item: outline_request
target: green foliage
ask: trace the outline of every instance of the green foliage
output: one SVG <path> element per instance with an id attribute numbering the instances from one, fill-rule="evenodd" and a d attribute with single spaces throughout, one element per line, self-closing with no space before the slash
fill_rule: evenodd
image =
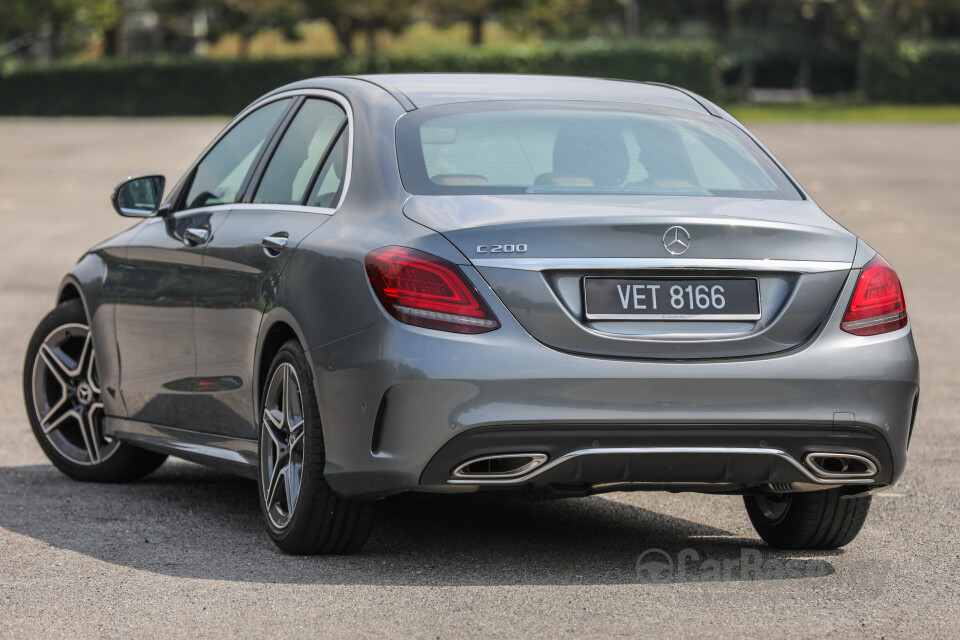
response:
<path id="1" fill-rule="evenodd" d="M 893 48 L 870 48 L 864 52 L 863 65 L 863 90 L 871 100 L 900 103 L 960 103 L 960 85 L 957 81 L 956 71 L 960 66 L 960 41 L 946 41 L 904 42 Z"/>
<path id="2" fill-rule="evenodd" d="M 35 30 L 50 22 L 57 22 L 64 26 L 68 26 L 74 23 L 103 29 L 113 27 L 120 18 L 121 12 L 118 0 L 1 0 L 0 5 L 0 37 L 14 33 Z"/>
<path id="3" fill-rule="evenodd" d="M 662 40 L 613 44 L 591 43 L 475 48 L 384 58 L 345 57 L 230 60 L 194 59 L 161 59 L 130 62 L 108 61 L 23 67 L 0 76 L 0 115 L 197 115 L 234 113 L 259 96 L 283 84 L 314 76 L 379 72 L 496 72 L 587 76 L 668 82 L 714 98 L 719 91 L 715 46 L 708 42 Z"/>
<path id="4" fill-rule="evenodd" d="M 442 71 L 461 72 L 518 73 L 607 77 L 631 80 L 643 80 L 665 82 L 678 85 L 707 96 L 715 96 L 720 88 L 716 66 L 717 50 L 710 42 L 701 41 L 654 40 L 637 43 L 613 43 L 589 42 L 572 44 L 523 45 L 435 52 L 390 60 L 380 71 L 415 72 Z"/>
<path id="5" fill-rule="evenodd" d="M 616 0 L 527 0 L 504 8 L 501 14 L 501 20 L 516 31 L 540 33 L 548 37 L 570 38 L 583 37 L 595 30 L 608 18 L 623 19 L 623 6 Z"/>
<path id="6" fill-rule="evenodd" d="M 425 16 L 436 25 L 447 27 L 457 21 L 466 21 L 470 26 L 470 45 L 476 45 L 482 44 L 484 39 L 483 30 L 485 21 L 491 16 L 498 13 L 507 13 L 521 5 L 519 0 L 417 0 L 417 6 L 423 11 Z"/>
<path id="7" fill-rule="evenodd" d="M 375 50 L 376 45 L 375 36 L 377 30 L 400 31 L 410 22 L 411 14 L 412 0 L 300 0 L 308 16 L 327 20 L 333 28 L 344 51 L 353 53 L 353 36 L 360 32 L 366 32 L 371 50 Z"/>
<path id="8" fill-rule="evenodd" d="M 150 0 L 150 6 L 161 15 L 166 22 L 174 22 L 199 9 L 204 9 L 210 12 L 211 19 L 208 37 L 214 42 L 223 36 L 230 33 L 239 35 L 241 43 L 241 52 L 244 56 L 250 40 L 262 31 L 269 29 L 278 29 L 286 40 L 294 40 L 298 37 L 297 26 L 300 8 L 296 0 Z"/>
<path id="9" fill-rule="evenodd" d="M 0 45 L 6 39 L 37 32 L 46 27 L 50 28 L 51 56 L 56 57 L 81 51 L 87 43 L 90 31 L 102 32 L 116 27 L 122 16 L 120 0 L 0 0 Z"/>

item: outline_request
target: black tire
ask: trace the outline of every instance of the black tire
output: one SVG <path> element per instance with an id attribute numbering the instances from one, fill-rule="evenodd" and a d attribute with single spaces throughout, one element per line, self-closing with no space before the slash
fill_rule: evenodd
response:
<path id="1" fill-rule="evenodd" d="M 78 355 L 79 384 L 92 380 L 99 381 L 91 337 L 88 346 L 89 327 L 82 303 L 78 298 L 61 303 L 40 322 L 28 344 L 23 371 L 23 390 L 27 413 L 34 434 L 41 448 L 50 460 L 61 472 L 76 480 L 98 482 L 125 482 L 145 476 L 160 467 L 167 456 L 138 448 L 128 443 L 110 439 L 102 435 L 103 410 L 98 386 L 86 385 L 83 404 L 79 399 L 79 387 L 73 378 L 59 383 L 67 375 L 37 356 L 49 338 L 62 331 L 66 341 L 84 345 Z M 51 392 L 61 398 L 59 416 L 70 414 L 56 427 L 45 432 L 40 419 L 47 417 L 47 426 L 57 420 L 49 418 L 53 411 L 40 415 L 40 406 L 51 399 Z M 39 405 L 35 396 L 35 388 L 44 397 Z M 87 438 L 93 438 L 94 445 L 89 445 Z M 88 454 L 84 460 L 84 448 Z"/>
<path id="2" fill-rule="evenodd" d="M 378 508 L 378 502 L 344 499 L 332 491 L 323 475 L 325 456 L 318 404 L 313 387 L 311 373 L 302 348 L 297 340 L 291 339 L 280 348 L 271 365 L 261 393 L 258 484 L 259 503 L 270 536 L 278 547 L 286 553 L 307 555 L 324 554 L 349 554 L 359 551 L 370 535 Z M 299 392 L 287 406 L 299 405 L 300 415 L 293 418 L 292 422 L 299 420 L 300 427 L 291 428 L 287 409 L 272 408 L 273 422 L 269 422 L 268 409 L 276 404 L 276 384 L 288 384 L 276 381 L 284 372 L 296 374 L 286 379 L 297 384 Z M 283 496 L 279 495 L 279 477 L 297 476 L 295 460 L 299 460 L 300 474 L 292 509 L 289 504 L 290 494 L 285 483 Z M 286 461 L 286 474 L 278 471 Z M 268 508 L 268 491 L 272 496 Z M 282 441 L 287 436 L 286 446 Z"/>
<path id="3" fill-rule="evenodd" d="M 861 530 L 869 511 L 872 496 L 843 498 L 840 489 L 762 496 L 745 495 L 744 500 L 747 512 L 755 529 L 762 539 L 773 547 L 795 550 L 823 550 L 840 548 L 851 542 Z"/>

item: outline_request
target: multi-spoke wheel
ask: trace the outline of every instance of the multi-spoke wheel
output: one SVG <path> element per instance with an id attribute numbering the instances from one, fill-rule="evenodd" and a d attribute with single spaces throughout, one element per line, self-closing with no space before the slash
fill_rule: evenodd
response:
<path id="1" fill-rule="evenodd" d="M 261 401 L 259 451 L 259 485 L 260 502 L 270 534 L 277 546 L 288 553 L 305 554 L 351 553 L 359 550 L 371 532 L 376 506 L 375 502 L 344 499 L 333 492 L 323 477 L 324 449 L 317 402 L 304 352 L 298 341 L 290 340 L 281 347 L 275 356 L 264 386 Z"/>
<path id="2" fill-rule="evenodd" d="M 29 345 L 24 368 L 24 392 L 29 416 L 36 436 L 42 448 L 55 465 L 70 476 L 83 480 L 112 481 L 131 479 L 153 471 L 163 462 L 165 456 L 141 450 L 111 438 L 104 433 L 104 409 L 92 333 L 87 323 L 82 305 L 79 300 L 72 300 L 57 307 L 39 325 Z"/>
<path id="3" fill-rule="evenodd" d="M 103 435 L 103 409 L 90 330 L 86 325 L 72 323 L 59 326 L 42 340 L 33 363 L 33 394 L 34 408 L 44 435 L 59 454 L 79 465 L 94 465 L 106 460 L 117 450 L 118 441 L 113 441 Z"/>
<path id="4" fill-rule="evenodd" d="M 297 504 L 302 479 L 304 458 L 303 445 L 304 424 L 300 384 L 294 367 L 288 363 L 282 363 L 275 371 L 266 392 L 260 447 L 260 471 L 267 516 L 275 528 L 282 529 L 289 523 Z"/>

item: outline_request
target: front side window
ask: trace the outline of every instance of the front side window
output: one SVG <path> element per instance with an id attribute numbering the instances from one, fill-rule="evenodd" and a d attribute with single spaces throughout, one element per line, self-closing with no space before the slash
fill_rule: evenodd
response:
<path id="1" fill-rule="evenodd" d="M 427 195 L 537 193 L 584 193 L 642 195 L 683 195 L 800 200 L 797 189 L 759 146 L 738 128 L 718 118 L 674 109 L 607 104 L 529 103 L 480 103 L 429 108 L 409 113 L 398 122 L 397 137 L 401 174 L 405 186 L 411 193 Z"/>
<path id="2" fill-rule="evenodd" d="M 336 137 L 346 123 L 346 115 L 343 109 L 335 103 L 319 99 L 307 99 L 300 108 L 273 154 L 252 202 L 276 204 L 301 204 L 305 194 Z"/>
<path id="3" fill-rule="evenodd" d="M 235 203 L 240 197 L 240 190 L 252 165 L 269 136 L 276 122 L 289 103 L 289 98 L 272 102 L 250 113 L 223 136 L 197 166 L 184 202 L 184 209 Z"/>

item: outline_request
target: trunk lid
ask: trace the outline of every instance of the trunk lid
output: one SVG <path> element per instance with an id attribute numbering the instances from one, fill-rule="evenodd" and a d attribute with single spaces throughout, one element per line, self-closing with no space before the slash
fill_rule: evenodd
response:
<path id="1" fill-rule="evenodd" d="M 522 326 L 535 338 L 554 348 L 581 354 L 621 357 L 680 359 L 754 356 L 781 351 L 803 343 L 818 327 L 834 305 L 848 275 L 856 248 L 856 238 L 809 201 L 783 201 L 705 197 L 524 195 L 520 196 L 413 196 L 403 210 L 411 219 L 441 233 L 467 257 Z M 585 277 L 665 279 L 757 278 L 759 286 L 759 320 L 588 319 L 584 307 L 584 281 Z M 664 234 L 675 225 L 689 233 L 688 246 L 673 245 L 676 256 L 665 248 Z"/>

